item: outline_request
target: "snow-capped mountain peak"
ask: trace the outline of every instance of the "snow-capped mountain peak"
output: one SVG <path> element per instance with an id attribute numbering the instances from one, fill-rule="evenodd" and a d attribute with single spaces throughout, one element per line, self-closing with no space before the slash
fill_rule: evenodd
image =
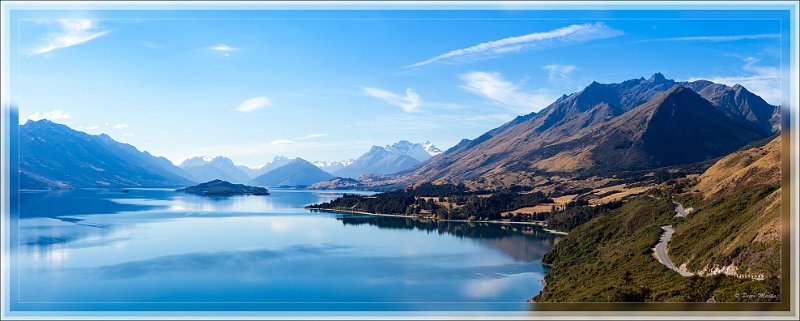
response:
<path id="1" fill-rule="evenodd" d="M 341 161 L 315 161 L 311 163 L 321 169 L 329 173 L 332 173 L 353 163 L 354 159 L 349 159 Z"/>
<path id="2" fill-rule="evenodd" d="M 411 157 L 421 162 L 426 160 L 431 157 L 441 153 L 441 150 L 432 145 L 428 140 L 423 144 L 416 143 L 412 143 L 406 140 L 402 140 L 398 142 L 391 145 L 388 145 L 384 148 L 388 151 L 397 153 Z"/>
<path id="3" fill-rule="evenodd" d="M 430 141 L 426 141 L 423 145 L 424 148 L 427 153 L 432 156 L 435 156 L 442 153 L 442 151 L 437 147 L 433 145 Z"/>

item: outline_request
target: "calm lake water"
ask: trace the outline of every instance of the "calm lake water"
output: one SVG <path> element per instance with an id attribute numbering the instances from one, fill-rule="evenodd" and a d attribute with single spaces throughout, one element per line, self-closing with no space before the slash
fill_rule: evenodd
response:
<path id="1" fill-rule="evenodd" d="M 524 311 L 530 307 L 524 302 L 543 288 L 540 282 L 546 269 L 539 261 L 560 238 L 535 226 L 421 221 L 402 218 L 311 212 L 302 207 L 336 198 L 343 192 L 272 190 L 270 196 L 201 197 L 162 189 L 132 189 L 127 194 L 117 190 L 84 189 L 58 192 L 20 192 L 18 217 L 11 217 L 11 311 L 39 310 L 116 311 L 180 310 L 184 311 L 395 310 L 491 310 Z"/>

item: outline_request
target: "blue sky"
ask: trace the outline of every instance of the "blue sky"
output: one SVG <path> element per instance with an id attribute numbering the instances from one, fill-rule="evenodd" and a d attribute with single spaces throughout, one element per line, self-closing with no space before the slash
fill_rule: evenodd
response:
<path id="1" fill-rule="evenodd" d="M 721 11 L 703 12 L 657 11 L 386 11 L 43 11 L 18 13 L 12 29 L 18 36 L 12 46 L 12 102 L 19 106 L 21 120 L 47 118 L 89 133 L 107 133 L 118 140 L 178 162 L 193 155 L 226 156 L 241 164 L 259 166 L 278 155 L 332 161 L 358 157 L 373 145 L 387 145 L 402 139 L 418 142 L 429 140 L 444 150 L 464 138 L 473 138 L 519 115 L 540 110 L 561 95 L 578 91 L 593 81 L 605 83 L 650 76 L 657 71 L 674 80 L 706 79 L 731 85 L 738 82 L 773 104 L 781 104 L 781 72 L 787 65 L 780 57 L 788 52 L 788 28 L 778 20 L 786 13 L 774 11 Z"/>

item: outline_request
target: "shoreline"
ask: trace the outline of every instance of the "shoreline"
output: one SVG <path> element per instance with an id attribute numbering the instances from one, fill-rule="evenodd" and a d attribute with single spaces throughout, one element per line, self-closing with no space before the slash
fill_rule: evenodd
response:
<path id="1" fill-rule="evenodd" d="M 438 221 L 449 222 L 481 223 L 505 224 L 536 225 L 542 227 L 544 231 L 553 234 L 564 235 L 568 235 L 568 232 L 559 231 L 546 228 L 547 224 L 543 221 L 525 222 L 495 221 L 497 220 L 483 221 L 458 220 L 446 219 L 440 219 L 417 216 L 409 215 L 399 215 L 380 213 L 372 213 L 352 210 L 330 209 L 326 209 L 309 207 L 307 209 L 311 210 L 332 212 L 354 214 L 358 214 L 376 216 L 409 218 L 414 219 L 426 219 Z"/>

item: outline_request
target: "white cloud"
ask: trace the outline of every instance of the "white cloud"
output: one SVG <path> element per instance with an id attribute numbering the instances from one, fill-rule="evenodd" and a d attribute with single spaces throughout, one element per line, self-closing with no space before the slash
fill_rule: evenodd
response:
<path id="1" fill-rule="evenodd" d="M 362 91 L 369 96 L 380 99 L 387 103 L 399 107 L 408 113 L 418 108 L 421 103 L 421 99 L 419 95 L 410 88 L 406 89 L 405 96 L 401 96 L 395 93 L 383 89 L 368 87 L 362 87 Z"/>
<path id="2" fill-rule="evenodd" d="M 124 133 L 123 136 L 126 137 L 131 137 L 135 135 L 131 133 L 130 133 Z"/>
<path id="3" fill-rule="evenodd" d="M 250 112 L 258 109 L 263 107 L 272 105 L 272 102 L 266 97 L 256 97 L 248 99 L 244 101 L 237 106 L 235 110 L 241 112 Z"/>
<path id="4" fill-rule="evenodd" d="M 609 27 L 602 23 L 598 23 L 576 24 L 544 32 L 533 33 L 521 36 L 511 37 L 505 38 L 498 40 L 486 42 L 466 48 L 454 50 L 437 56 L 405 67 L 406 68 L 415 68 L 436 62 L 458 58 L 464 59 L 475 58 L 484 55 L 496 55 L 519 51 L 529 48 L 544 47 L 549 47 L 557 45 L 580 43 L 593 40 L 615 37 L 623 34 L 623 32 Z"/>
<path id="5" fill-rule="evenodd" d="M 329 136 L 329 134 L 323 133 L 317 133 L 315 134 L 310 134 L 305 136 L 305 138 L 316 138 L 325 137 Z"/>
<path id="6" fill-rule="evenodd" d="M 225 44 L 220 44 L 210 47 L 211 50 L 222 52 L 230 52 L 238 50 L 239 49 L 235 48 L 229 46 Z"/>
<path id="7" fill-rule="evenodd" d="M 548 72 L 548 78 L 551 82 L 567 80 L 570 73 L 574 72 L 578 68 L 573 65 L 567 65 L 552 64 L 541 67 Z"/>
<path id="8" fill-rule="evenodd" d="M 49 34 L 45 39 L 45 43 L 40 46 L 31 49 L 30 53 L 34 55 L 47 53 L 56 50 L 82 44 L 112 32 L 109 30 L 98 30 L 97 22 L 89 19 L 57 19 L 56 21 L 59 25 L 61 30 Z"/>
<path id="9" fill-rule="evenodd" d="M 211 50 L 222 53 L 227 57 L 229 56 L 231 52 L 239 50 L 238 48 L 234 48 L 229 46 L 230 45 L 222 44 L 218 44 L 208 48 Z"/>
<path id="10" fill-rule="evenodd" d="M 29 120 L 37 121 L 43 119 L 51 120 L 55 120 L 68 119 L 72 117 L 70 113 L 57 109 L 55 109 L 44 113 L 36 112 L 28 116 Z"/>
<path id="11" fill-rule="evenodd" d="M 119 130 L 125 129 L 129 126 L 128 125 L 123 123 L 120 123 L 113 126 L 113 127 Z"/>
<path id="12" fill-rule="evenodd" d="M 517 113 L 529 113 L 533 111 L 538 111 L 554 101 L 557 97 L 544 93 L 543 89 L 533 93 L 528 93 L 520 91 L 519 86 L 509 81 L 505 80 L 500 73 L 478 72 L 472 72 L 461 75 L 461 78 L 465 83 L 460 87 L 470 92 L 497 102 L 510 108 Z"/>
<path id="13" fill-rule="evenodd" d="M 745 64 L 741 67 L 748 75 L 730 76 L 722 76 L 700 77 L 690 78 L 689 81 L 702 80 L 707 80 L 732 86 L 736 84 L 742 85 L 750 91 L 758 95 L 772 105 L 781 105 L 781 74 L 779 68 L 773 67 L 758 66 L 759 59 L 752 57 L 743 58 Z"/>
<path id="14" fill-rule="evenodd" d="M 638 41 L 641 42 L 651 42 L 674 41 L 686 41 L 709 42 L 718 42 L 737 41 L 741 40 L 764 39 L 773 39 L 780 38 L 780 34 L 752 34 L 748 35 L 739 35 L 717 36 L 701 36 L 681 37 L 665 38 L 653 39 Z"/>
<path id="15" fill-rule="evenodd" d="M 269 143 L 274 146 L 287 145 L 292 145 L 297 144 L 293 141 L 289 140 L 274 140 Z"/>

